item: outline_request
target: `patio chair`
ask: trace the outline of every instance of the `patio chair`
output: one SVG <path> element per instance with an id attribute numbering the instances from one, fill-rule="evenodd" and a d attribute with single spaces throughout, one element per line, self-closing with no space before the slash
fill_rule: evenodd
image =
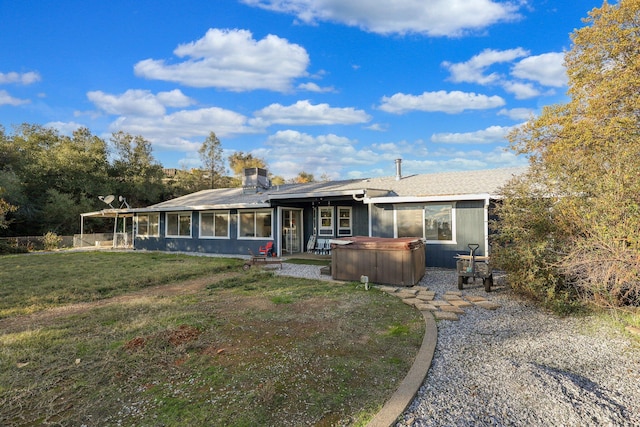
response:
<path id="1" fill-rule="evenodd" d="M 258 252 L 259 255 L 268 257 L 272 257 L 274 254 L 273 242 L 269 242 L 264 246 L 259 247 Z"/>

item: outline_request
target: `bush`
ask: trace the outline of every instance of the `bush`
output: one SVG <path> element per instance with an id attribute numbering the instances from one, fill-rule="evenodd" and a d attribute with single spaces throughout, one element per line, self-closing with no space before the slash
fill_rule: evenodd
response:
<path id="1" fill-rule="evenodd" d="M 11 244 L 10 242 L 6 240 L 0 239 L 0 255 L 16 254 L 21 253 L 26 253 L 29 251 L 25 248 L 23 248 L 16 245 Z"/>
<path id="2" fill-rule="evenodd" d="M 43 239 L 44 249 L 48 251 L 51 251 L 59 248 L 60 244 L 62 241 L 62 237 L 58 236 L 56 233 L 49 231 L 44 235 Z"/>

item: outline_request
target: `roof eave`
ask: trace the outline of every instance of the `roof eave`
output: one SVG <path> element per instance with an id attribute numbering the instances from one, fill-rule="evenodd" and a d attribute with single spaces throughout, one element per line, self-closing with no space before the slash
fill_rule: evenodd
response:
<path id="1" fill-rule="evenodd" d="M 390 204 L 409 203 L 432 202 L 460 201 L 469 200 L 480 200 L 487 201 L 493 198 L 489 193 L 478 193 L 476 194 L 466 194 L 444 195 L 418 196 L 403 196 L 381 197 L 373 197 L 364 199 L 366 204 Z"/>

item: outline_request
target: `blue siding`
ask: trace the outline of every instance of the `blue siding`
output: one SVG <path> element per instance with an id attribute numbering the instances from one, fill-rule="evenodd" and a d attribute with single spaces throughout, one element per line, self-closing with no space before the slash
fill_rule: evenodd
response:
<path id="1" fill-rule="evenodd" d="M 480 200 L 460 201 L 455 203 L 456 230 L 455 243 L 426 243 L 426 267 L 455 268 L 455 256 L 459 254 L 465 254 L 469 253 L 468 243 L 477 243 L 482 246 L 475 253 L 482 256 L 488 252 L 485 246 L 485 234 L 487 225 L 484 220 L 484 201 Z M 393 205 L 373 205 L 372 210 L 372 236 L 377 237 L 394 237 Z M 424 206 L 424 203 L 418 203 L 419 206 Z"/>
<path id="2" fill-rule="evenodd" d="M 249 248 L 255 253 L 261 245 L 262 246 L 274 239 L 237 239 L 238 229 L 238 219 L 237 210 L 231 210 L 229 219 L 230 223 L 229 238 L 199 238 L 199 211 L 192 212 L 192 237 L 166 237 L 166 213 L 160 213 L 160 237 L 136 237 L 135 242 L 135 248 L 143 250 L 172 251 L 199 252 L 217 254 L 228 254 L 249 255 Z"/>

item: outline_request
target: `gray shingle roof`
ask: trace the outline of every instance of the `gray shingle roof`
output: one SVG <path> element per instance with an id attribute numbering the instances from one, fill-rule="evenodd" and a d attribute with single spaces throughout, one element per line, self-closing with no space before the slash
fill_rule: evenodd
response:
<path id="1" fill-rule="evenodd" d="M 460 171 L 406 176 L 399 180 L 394 177 L 368 179 L 368 184 L 378 188 L 387 188 L 399 196 L 436 196 L 478 194 L 488 194 L 495 197 L 499 189 L 515 176 L 522 174 L 526 171 L 526 166 L 516 168 L 506 168 L 470 171 Z"/>
<path id="2" fill-rule="evenodd" d="M 505 184 L 514 176 L 524 173 L 527 168 L 504 168 L 476 171 L 463 171 L 413 175 L 404 177 L 397 181 L 395 177 L 385 177 L 377 178 L 279 185 L 254 193 L 244 193 L 242 188 L 216 189 L 200 191 L 151 206 L 144 210 L 157 209 L 161 210 L 168 209 L 192 208 L 201 209 L 227 207 L 268 207 L 270 197 L 284 199 L 298 195 L 318 195 L 366 190 L 371 194 L 394 196 L 415 196 L 419 197 L 475 194 L 488 194 L 495 197 L 499 188 Z"/>

